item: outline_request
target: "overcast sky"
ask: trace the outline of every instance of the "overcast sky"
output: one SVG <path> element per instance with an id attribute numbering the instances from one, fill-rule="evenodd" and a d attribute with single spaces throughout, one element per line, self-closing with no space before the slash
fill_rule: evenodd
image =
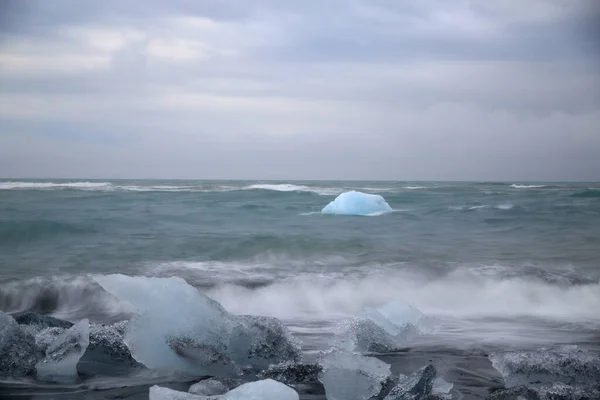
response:
<path id="1" fill-rule="evenodd" d="M 0 177 L 262 179 L 521 180 L 600 180 L 600 7 L 588 0 L 289 0 L 65 1 L 0 0 Z"/>

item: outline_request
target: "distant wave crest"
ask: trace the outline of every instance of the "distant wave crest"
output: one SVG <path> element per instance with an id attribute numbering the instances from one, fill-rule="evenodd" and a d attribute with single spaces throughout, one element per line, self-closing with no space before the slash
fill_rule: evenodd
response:
<path id="1" fill-rule="evenodd" d="M 516 184 L 512 184 L 511 187 L 517 189 L 533 189 L 549 187 L 546 185 L 526 185 Z"/>
<path id="2" fill-rule="evenodd" d="M 33 182 L 11 181 L 0 182 L 0 190 L 6 190 L 49 189 L 73 189 L 90 190 L 107 189 L 113 186 L 108 182 L 91 182 L 87 181 L 77 182 Z"/>

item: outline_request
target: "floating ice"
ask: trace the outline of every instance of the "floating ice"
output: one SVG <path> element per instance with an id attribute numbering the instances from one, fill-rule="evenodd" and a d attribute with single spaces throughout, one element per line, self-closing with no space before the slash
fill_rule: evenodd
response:
<path id="1" fill-rule="evenodd" d="M 89 323 L 88 319 L 84 319 L 62 333 L 50 344 L 46 350 L 46 357 L 41 361 L 36 364 L 37 377 L 42 380 L 59 381 L 65 381 L 74 380 L 77 376 L 77 364 L 79 360 L 85 352 L 89 343 Z"/>
<path id="2" fill-rule="evenodd" d="M 35 340 L 33 336 L 22 328 L 11 316 L 0 311 L 0 376 L 18 376 L 33 373 L 35 365 L 39 355 L 35 345 Z"/>
<path id="3" fill-rule="evenodd" d="M 293 389 L 283 384 L 270 379 L 258 381 L 244 384 L 222 395 L 208 397 L 181 392 L 166 388 L 157 386 L 150 387 L 150 400 L 299 400 L 298 393 Z"/>
<path id="4" fill-rule="evenodd" d="M 354 215 L 377 215 L 393 211 L 392 209 L 382 196 L 373 194 L 368 194 L 356 191 L 349 191 L 341 194 L 335 199 L 323 208 L 321 212 L 325 214 Z"/>
<path id="5" fill-rule="evenodd" d="M 390 377 L 390 366 L 382 361 L 371 357 L 366 357 L 356 354 L 333 351 L 324 355 L 320 361 L 323 370 L 318 377 L 325 389 L 326 395 L 328 400 L 366 400 L 379 394 L 382 390 L 383 386 Z"/>
<path id="6" fill-rule="evenodd" d="M 220 395 L 226 393 L 229 389 L 221 382 L 212 378 L 204 380 L 192 385 L 188 390 L 189 394 L 208 396 Z"/>
<path id="7" fill-rule="evenodd" d="M 238 374 L 241 366 L 261 369 L 270 364 L 290 360 L 296 361 L 300 359 L 301 353 L 299 345 L 293 341 L 289 332 L 278 320 L 272 318 L 236 316 L 225 311 L 219 303 L 206 296 L 180 278 L 166 278 L 130 277 L 122 275 L 96 276 L 96 281 L 106 290 L 122 300 L 129 301 L 140 313 L 130 321 L 125 337 L 125 342 L 136 360 L 153 369 L 173 370 L 196 375 L 229 376 Z"/>

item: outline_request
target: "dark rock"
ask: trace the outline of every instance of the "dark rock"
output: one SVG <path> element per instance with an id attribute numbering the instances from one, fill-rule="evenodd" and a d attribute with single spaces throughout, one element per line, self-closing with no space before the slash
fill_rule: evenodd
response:
<path id="1" fill-rule="evenodd" d="M 74 324 L 68 321 L 45 315 L 34 313 L 27 313 L 19 315 L 15 318 L 16 322 L 21 325 L 36 325 L 39 329 L 46 328 L 60 328 L 67 329 L 73 326 Z"/>
<path id="2" fill-rule="evenodd" d="M 36 349 L 34 336 L 22 328 L 11 316 L 0 311 L 0 376 L 21 376 L 35 373 L 35 365 L 40 358 L 44 355 Z"/>

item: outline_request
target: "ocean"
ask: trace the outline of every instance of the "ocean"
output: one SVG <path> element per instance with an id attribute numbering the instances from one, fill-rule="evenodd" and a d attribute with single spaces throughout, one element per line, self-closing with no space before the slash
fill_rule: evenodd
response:
<path id="1" fill-rule="evenodd" d="M 0 180 L 0 310 L 15 316 L 29 311 L 75 322 L 87 317 L 93 323 L 112 323 L 131 318 L 131 307 L 104 291 L 92 277 L 120 273 L 129 276 L 180 277 L 222 305 L 230 313 L 278 317 L 301 342 L 305 361 L 314 361 L 328 345 L 340 321 L 395 300 L 406 302 L 437 322 L 436 332 L 411 337 L 402 351 L 379 355 L 397 373 L 409 373 L 432 362 L 444 380 L 453 384 L 454 398 L 483 398 L 504 384 L 502 376 L 490 361 L 489 354 L 500 351 L 528 351 L 573 346 L 597 357 L 600 351 L 600 183 L 456 182 L 362 182 L 314 181 L 296 182 L 153 180 Z M 147 398 L 149 384 L 184 385 L 155 376 L 145 381 L 126 377 L 93 379 L 74 385 L 41 385 L 29 380 L 2 381 L 0 395 L 39 398 L 115 398 Z M 339 194 L 352 190 L 381 195 L 394 211 L 374 216 L 324 215 L 320 211 Z M 302 399 L 325 399 L 322 388 L 310 388 L 300 392 Z"/>

